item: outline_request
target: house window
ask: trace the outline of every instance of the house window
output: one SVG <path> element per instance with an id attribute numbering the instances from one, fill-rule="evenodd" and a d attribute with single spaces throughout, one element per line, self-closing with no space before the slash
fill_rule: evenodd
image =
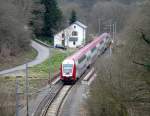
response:
<path id="1" fill-rule="evenodd" d="M 62 45 L 65 46 L 65 40 L 62 40 Z"/>
<path id="2" fill-rule="evenodd" d="M 64 32 L 63 34 L 62 32 L 62 38 L 66 37 L 65 36 Z"/>
<path id="3" fill-rule="evenodd" d="M 73 45 L 77 44 L 75 43 L 77 42 L 73 41 Z"/>
<path id="4" fill-rule="evenodd" d="M 77 36 L 78 34 L 78 32 L 77 31 L 73 31 L 72 34 L 72 36 Z"/>
<path id="5" fill-rule="evenodd" d="M 71 37 L 70 36 L 69 41 L 78 41 L 78 38 L 76 37 Z"/>

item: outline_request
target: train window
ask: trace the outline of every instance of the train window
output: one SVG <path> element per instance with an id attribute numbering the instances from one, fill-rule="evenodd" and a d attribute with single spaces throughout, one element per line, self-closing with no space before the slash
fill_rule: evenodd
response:
<path id="1" fill-rule="evenodd" d="M 97 47 L 92 48 L 91 52 L 93 52 L 97 49 L 96 48 Z"/>
<path id="2" fill-rule="evenodd" d="M 79 64 L 86 59 L 86 55 L 83 56 L 78 60 Z"/>
<path id="3" fill-rule="evenodd" d="M 70 64 L 63 64 L 63 67 L 72 67 L 74 65 Z"/>
<path id="4" fill-rule="evenodd" d="M 89 61 L 90 60 L 90 56 L 87 56 L 87 60 Z"/>
<path id="5" fill-rule="evenodd" d="M 64 73 L 70 73 L 72 70 L 73 65 L 71 64 L 63 64 L 63 69 Z"/>
<path id="6" fill-rule="evenodd" d="M 100 40 L 100 44 L 103 44 L 104 43 L 103 39 L 101 42 Z"/>

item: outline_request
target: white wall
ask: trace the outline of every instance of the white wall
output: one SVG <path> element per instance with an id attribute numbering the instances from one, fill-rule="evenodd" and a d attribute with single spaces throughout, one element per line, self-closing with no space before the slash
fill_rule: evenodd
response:
<path id="1" fill-rule="evenodd" d="M 86 32 L 85 29 L 84 29 L 80 26 L 76 24 L 72 24 L 71 26 L 62 31 L 56 35 L 54 37 L 54 45 L 55 47 L 57 43 L 57 45 L 62 45 L 62 42 L 61 42 L 63 38 L 62 39 L 62 34 L 65 33 L 65 39 L 66 37 L 65 42 L 66 47 L 68 45 L 70 47 L 75 47 L 80 46 L 85 43 Z M 71 37 L 77 37 L 78 38 L 78 42 L 77 40 L 75 45 L 73 45 L 73 41 L 69 41 L 70 36 Z M 75 31 L 79 32 L 78 33 L 78 35 L 76 36 L 72 36 L 72 32 Z M 76 28 L 73 27 L 76 26 Z"/>

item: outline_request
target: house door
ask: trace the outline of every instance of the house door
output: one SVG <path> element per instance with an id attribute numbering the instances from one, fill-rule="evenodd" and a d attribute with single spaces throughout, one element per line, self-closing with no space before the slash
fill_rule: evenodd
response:
<path id="1" fill-rule="evenodd" d="M 62 40 L 62 46 L 65 46 L 65 42 L 66 41 Z"/>

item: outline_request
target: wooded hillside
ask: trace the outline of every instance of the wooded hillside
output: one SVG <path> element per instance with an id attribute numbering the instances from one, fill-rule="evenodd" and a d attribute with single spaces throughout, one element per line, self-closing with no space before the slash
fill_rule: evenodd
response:
<path id="1" fill-rule="evenodd" d="M 16 56 L 18 53 L 29 49 L 29 47 L 31 36 L 31 32 L 29 28 L 28 29 L 28 24 L 30 20 L 31 15 L 30 14 L 31 7 L 32 3 L 30 0 L 0 0 L 0 62 L 7 59 L 8 57 L 12 56 Z"/>
<path id="2" fill-rule="evenodd" d="M 30 46 L 31 39 L 41 36 L 44 36 L 44 39 L 47 38 L 51 41 L 52 41 L 54 33 L 61 29 L 62 15 L 57 4 L 57 1 L 53 0 L 49 1 L 50 0 L 0 0 L 1 4 L 0 5 L 0 65 L 2 65 L 3 61 L 7 62 L 8 60 L 13 58 L 16 59 L 18 55 L 24 52 L 31 51 Z"/>
<path id="3" fill-rule="evenodd" d="M 128 116 L 149 116 L 150 112 L 150 55 L 150 14 L 149 10 L 150 6 L 150 0 L 145 0 L 131 5 L 135 6 L 130 9 L 130 14 L 126 20 L 124 18 L 125 23 L 124 28 L 118 32 L 118 36 L 115 41 L 115 44 L 113 44 L 112 54 L 106 57 L 105 55 L 99 58 L 96 64 L 96 68 L 98 73 L 98 76 L 92 87 L 90 91 L 90 97 L 87 101 L 87 105 L 89 116 Z"/>

